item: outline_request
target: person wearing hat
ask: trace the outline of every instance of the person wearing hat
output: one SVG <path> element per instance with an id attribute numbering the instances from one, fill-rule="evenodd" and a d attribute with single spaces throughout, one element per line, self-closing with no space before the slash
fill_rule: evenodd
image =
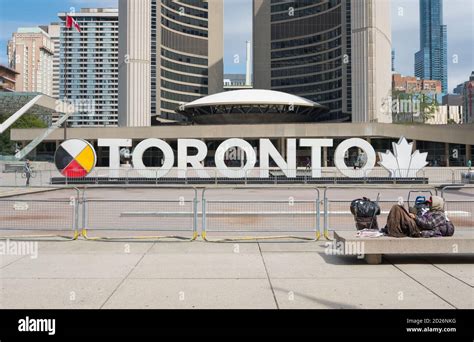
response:
<path id="1" fill-rule="evenodd" d="M 450 220 L 446 216 L 444 210 L 444 202 L 443 198 L 436 196 L 432 196 L 427 202 L 429 210 L 422 212 L 421 210 L 418 214 L 410 213 L 409 214 L 410 217 L 415 220 L 417 226 L 421 233 L 421 237 L 429 237 L 452 236 L 454 233 L 454 226 Z"/>

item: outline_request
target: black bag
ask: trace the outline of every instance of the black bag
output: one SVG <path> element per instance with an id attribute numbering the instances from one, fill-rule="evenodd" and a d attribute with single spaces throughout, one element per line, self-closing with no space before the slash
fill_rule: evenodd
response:
<path id="1" fill-rule="evenodd" d="M 380 208 L 378 204 L 365 197 L 361 198 L 363 199 L 357 199 L 352 201 L 350 207 L 351 213 L 356 217 L 362 217 L 371 218 L 377 216 L 375 215 L 380 215 Z"/>
<path id="2" fill-rule="evenodd" d="M 378 225 L 377 218 L 376 216 L 372 217 L 354 217 L 356 225 L 357 230 L 368 229 L 379 229 Z"/>

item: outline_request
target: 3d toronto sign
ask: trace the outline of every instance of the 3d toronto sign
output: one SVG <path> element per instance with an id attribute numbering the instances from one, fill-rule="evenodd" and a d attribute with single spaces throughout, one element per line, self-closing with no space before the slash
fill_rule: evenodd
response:
<path id="1" fill-rule="evenodd" d="M 333 147 L 333 139 L 287 139 L 286 154 L 286 160 L 269 139 L 260 139 L 258 151 L 260 178 L 269 178 L 270 162 L 270 157 L 287 178 L 293 178 L 297 176 L 297 147 L 311 149 L 311 177 L 316 178 L 321 177 L 322 166 L 322 147 Z M 144 177 L 163 177 L 171 171 L 175 164 L 175 153 L 171 147 L 166 141 L 155 138 L 151 138 L 142 141 L 136 146 L 131 154 L 133 167 Z M 216 168 L 222 176 L 230 178 L 245 178 L 257 163 L 257 153 L 250 143 L 242 139 L 232 138 L 224 141 L 218 146 L 214 156 Z M 374 148 L 365 140 L 358 138 L 350 138 L 339 144 L 335 150 L 334 161 L 336 168 L 345 176 L 355 178 L 367 175 L 376 165 L 376 153 Z M 55 162 L 58 169 L 64 176 L 74 178 L 86 176 L 94 167 L 96 163 L 96 154 L 91 144 L 81 139 L 71 139 L 62 143 L 55 154 Z M 392 177 L 416 177 L 417 172 L 426 166 L 427 153 L 413 152 L 413 143 L 409 143 L 403 136 L 397 143 L 393 143 L 393 152 L 379 153 L 379 165 L 386 169 Z M 208 153 L 207 145 L 203 141 L 195 139 L 177 139 L 177 172 L 179 178 L 185 178 L 189 164 L 200 178 L 211 177 L 202 164 Z M 109 148 L 109 168 L 111 177 L 118 177 L 120 166 L 120 150 L 132 146 L 132 139 L 98 139 L 98 146 Z M 157 148 L 162 152 L 163 158 L 162 167 L 155 169 L 147 168 L 143 161 L 143 155 L 149 148 Z M 345 162 L 346 152 L 351 148 L 357 148 L 363 151 L 365 158 L 365 164 L 356 169 L 348 167 Z M 226 153 L 231 149 L 237 149 L 242 150 L 245 155 L 245 164 L 240 168 L 232 168 L 227 166 L 225 162 Z M 191 147 L 198 152 L 191 155 L 187 153 Z"/>

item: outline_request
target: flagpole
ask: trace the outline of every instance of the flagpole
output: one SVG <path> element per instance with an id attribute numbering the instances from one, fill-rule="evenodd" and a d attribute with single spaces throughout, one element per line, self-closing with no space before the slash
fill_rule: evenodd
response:
<path id="1" fill-rule="evenodd" d="M 64 95 L 62 100 L 64 101 L 64 105 L 66 106 L 66 110 L 68 110 L 69 105 L 67 100 L 67 56 L 66 58 L 67 50 L 68 39 L 67 34 L 67 12 L 65 12 L 66 16 L 64 19 L 64 72 Z M 64 121 L 64 139 L 62 140 L 67 140 L 67 121 L 68 120 Z"/>
<path id="2" fill-rule="evenodd" d="M 68 38 L 68 34 L 67 23 L 68 12 L 65 12 L 66 15 L 64 23 L 65 40 L 64 53 L 64 104 L 68 107 L 69 107 L 67 94 L 67 58 Z M 64 140 L 67 140 L 67 119 L 64 123 Z"/>

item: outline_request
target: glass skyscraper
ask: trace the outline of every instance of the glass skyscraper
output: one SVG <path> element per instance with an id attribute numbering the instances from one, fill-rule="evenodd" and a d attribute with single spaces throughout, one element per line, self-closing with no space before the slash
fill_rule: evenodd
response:
<path id="1" fill-rule="evenodd" d="M 442 85 L 442 91 L 445 95 L 448 89 L 447 70 L 447 30 L 446 25 L 443 25 L 443 0 L 420 0 L 420 50 L 415 55 L 415 76 L 422 79 L 437 80 L 441 81 Z"/>

